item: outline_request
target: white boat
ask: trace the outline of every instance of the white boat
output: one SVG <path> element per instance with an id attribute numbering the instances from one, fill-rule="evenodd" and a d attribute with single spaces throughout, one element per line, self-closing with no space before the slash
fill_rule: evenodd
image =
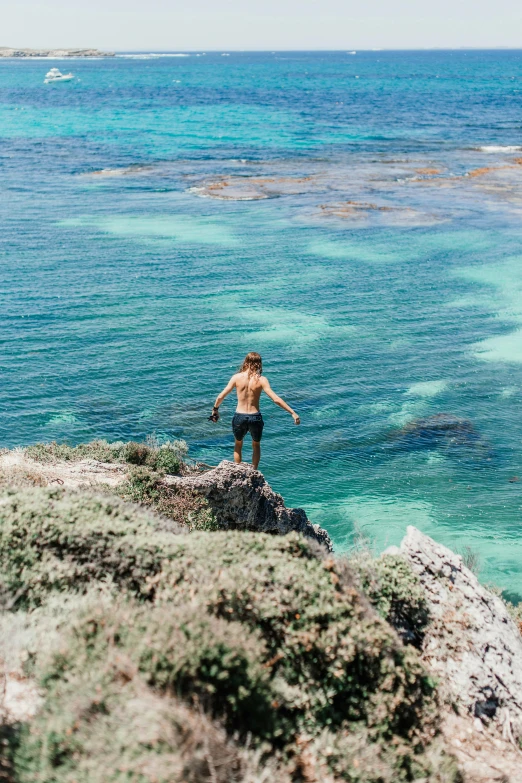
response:
<path id="1" fill-rule="evenodd" d="M 74 77 L 73 73 L 62 74 L 58 68 L 52 68 L 46 75 L 44 82 L 45 84 L 57 82 L 68 81 L 72 80 Z"/>

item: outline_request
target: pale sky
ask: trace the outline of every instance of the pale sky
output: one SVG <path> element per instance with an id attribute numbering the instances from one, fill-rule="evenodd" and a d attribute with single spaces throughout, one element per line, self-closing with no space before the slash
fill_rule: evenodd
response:
<path id="1" fill-rule="evenodd" d="M 257 0 L 117 0 L 0 0 L 0 46 L 35 47 L 94 47 L 116 50 L 139 50 L 143 51 L 340 49 L 463 47 L 503 47 L 522 48 L 522 2 L 516 0 L 359 0 Z"/>

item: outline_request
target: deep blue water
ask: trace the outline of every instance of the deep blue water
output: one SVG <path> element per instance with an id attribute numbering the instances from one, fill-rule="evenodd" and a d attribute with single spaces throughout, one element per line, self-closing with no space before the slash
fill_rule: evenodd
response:
<path id="1" fill-rule="evenodd" d="M 139 439 L 154 432 L 161 439 L 186 438 L 191 455 L 211 463 L 231 456 L 232 398 L 224 403 L 222 421 L 214 427 L 206 419 L 215 397 L 248 350 L 260 350 L 273 387 L 302 415 L 302 427 L 266 400 L 262 469 L 288 504 L 304 506 L 310 517 L 328 528 L 339 550 L 350 545 L 356 527 L 380 547 L 397 542 L 411 523 L 459 551 L 469 546 L 481 554 L 482 578 L 522 596 L 522 249 L 522 51 L 433 52 L 243 53 L 52 62 L 76 75 L 73 83 L 43 85 L 49 62 L 0 60 L 0 280 L 1 324 L 0 445 L 12 447 L 42 440 Z M 441 414 L 432 428 L 421 420 Z"/>

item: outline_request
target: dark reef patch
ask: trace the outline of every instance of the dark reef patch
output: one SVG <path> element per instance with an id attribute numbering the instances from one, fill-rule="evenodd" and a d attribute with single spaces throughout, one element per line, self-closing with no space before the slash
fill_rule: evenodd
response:
<path id="1" fill-rule="evenodd" d="M 451 414 L 439 413 L 433 415 L 413 420 L 404 425 L 401 429 L 389 433 L 386 442 L 394 448 L 402 451 L 425 450 L 439 449 L 451 455 L 484 460 L 491 460 L 493 455 L 491 446 L 476 429 L 473 423 L 468 419 Z"/>

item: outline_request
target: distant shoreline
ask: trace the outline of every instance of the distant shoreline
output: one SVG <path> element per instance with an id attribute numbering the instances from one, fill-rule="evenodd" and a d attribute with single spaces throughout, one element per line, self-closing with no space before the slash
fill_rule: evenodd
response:
<path id="1" fill-rule="evenodd" d="M 104 52 L 97 49 L 42 49 L 16 48 L 0 47 L 0 57 L 5 58 L 48 58 L 81 57 L 114 57 L 114 52 Z"/>
<path id="2" fill-rule="evenodd" d="M 204 52 L 197 49 L 186 49 L 184 55 L 173 51 L 162 50 L 154 52 L 149 49 L 137 50 L 128 50 L 104 51 L 97 49 L 41 49 L 0 47 L 0 58 L 11 59 L 44 59 L 91 58 L 139 57 L 192 56 L 201 56 L 205 54 L 224 54 L 222 49 L 208 49 Z M 357 54 L 362 55 L 383 54 L 414 53 L 423 54 L 453 52 L 473 53 L 484 52 L 522 52 L 522 48 L 504 47 L 463 47 L 429 47 L 400 49 L 386 48 L 356 48 L 352 50 L 342 49 L 313 49 L 309 50 L 291 49 L 266 50 L 262 49 L 243 50 L 229 49 L 225 54 L 244 55 L 267 54 L 279 55 L 326 54 Z"/>

